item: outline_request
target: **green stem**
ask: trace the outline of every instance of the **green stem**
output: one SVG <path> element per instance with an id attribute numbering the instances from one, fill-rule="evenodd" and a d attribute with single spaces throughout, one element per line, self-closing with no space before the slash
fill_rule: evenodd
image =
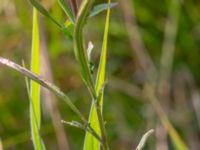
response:
<path id="1" fill-rule="evenodd" d="M 85 23 L 87 19 L 88 13 L 94 0 L 83 0 L 81 4 L 81 6 L 77 15 L 76 24 L 75 23 L 74 41 L 74 45 L 76 58 L 80 64 L 82 76 L 94 100 L 95 105 L 97 113 L 98 120 L 99 122 L 102 139 L 102 145 L 104 149 L 105 150 L 109 150 L 109 149 L 106 132 L 105 129 L 103 118 L 98 98 L 101 98 L 101 96 L 97 96 L 95 88 L 95 85 L 92 79 L 92 76 L 90 72 L 89 65 L 88 66 L 89 62 L 86 53 L 84 49 L 83 38 L 83 28 Z"/>
<path id="2" fill-rule="evenodd" d="M 91 75 L 88 62 L 89 62 L 86 54 L 84 49 L 83 38 L 83 28 L 88 15 L 88 12 L 93 2 L 93 0 L 84 0 L 82 3 L 78 13 L 77 16 L 75 27 L 74 36 L 74 45 L 76 58 L 79 63 L 81 68 L 81 72 L 83 79 L 84 80 L 86 84 L 89 89 L 89 90 L 92 95 L 92 96 L 96 98 L 96 94 L 93 80 L 92 79 L 92 75 Z"/>

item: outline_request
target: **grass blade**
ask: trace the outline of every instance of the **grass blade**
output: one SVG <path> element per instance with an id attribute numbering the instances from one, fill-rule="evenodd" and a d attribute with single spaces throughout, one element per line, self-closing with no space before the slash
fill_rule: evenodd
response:
<path id="1" fill-rule="evenodd" d="M 75 19 L 72 12 L 70 8 L 67 4 L 65 0 L 58 0 L 58 2 L 61 7 L 64 11 L 66 15 L 67 15 L 69 20 L 74 24 L 75 23 Z"/>
<path id="2" fill-rule="evenodd" d="M 176 150 L 189 150 L 189 149 L 184 142 L 178 133 L 169 120 L 166 116 L 162 116 L 164 117 L 160 118 L 163 124 L 168 131 L 169 135 L 170 136 Z"/>
<path id="3" fill-rule="evenodd" d="M 29 0 L 34 7 L 41 13 L 48 18 L 55 24 L 60 28 L 62 28 L 62 25 L 52 17 L 49 13 L 38 1 L 34 0 Z"/>
<path id="4" fill-rule="evenodd" d="M 39 132 L 41 124 L 40 122 L 41 118 L 40 101 L 40 85 L 34 81 L 31 81 L 30 86 L 30 99 L 31 101 L 30 106 L 30 110 L 31 128 L 31 132 L 34 148 L 38 150 L 42 150 L 45 149 Z M 37 74 L 41 73 L 40 72 L 40 60 L 39 41 L 39 31 L 38 18 L 37 11 L 34 7 L 33 12 L 33 18 L 32 37 L 32 41 L 31 60 L 31 71 Z"/>
<path id="5" fill-rule="evenodd" d="M 97 76 L 95 89 L 96 91 L 97 96 L 101 94 L 100 93 L 104 84 L 105 80 L 106 63 L 107 47 L 108 31 L 109 27 L 110 11 L 110 7 L 108 7 L 106 19 L 104 35 L 102 49 L 101 56 L 100 60 L 99 65 Z M 96 140 L 92 135 L 87 132 L 86 133 L 84 144 L 84 148 L 82 149 L 87 150 L 91 149 L 94 150 L 99 150 L 100 148 L 100 142 Z M 92 128 L 99 134 L 101 134 L 100 129 L 99 121 L 98 118 L 97 113 L 94 102 L 91 107 L 90 115 L 89 117 L 89 121 L 91 125 Z M 102 95 L 99 103 L 101 111 L 103 110 L 103 95 Z M 109 4 L 110 4 L 110 0 L 109 0 Z"/>
<path id="6" fill-rule="evenodd" d="M 156 85 L 149 82 L 145 85 L 144 90 L 153 107 L 161 122 L 163 126 L 164 126 L 168 133 L 170 137 L 171 138 L 174 145 L 177 150 L 188 150 L 188 148 L 176 130 L 168 118 L 168 117 L 162 107 L 160 103 L 159 104 L 159 100 L 155 94 L 154 90 Z"/>
<path id="7" fill-rule="evenodd" d="M 161 55 L 159 75 L 158 88 L 159 89 L 166 89 L 165 90 L 163 94 L 162 90 L 159 90 L 159 96 L 164 98 L 161 99 L 164 101 L 169 101 L 170 99 L 170 84 L 172 73 L 172 66 L 174 57 L 175 49 L 175 44 L 177 35 L 180 16 L 181 10 L 181 1 L 177 0 L 171 0 L 169 8 L 168 17 L 165 27 L 164 37 L 164 41 Z M 168 131 L 168 133 L 171 138 L 172 142 L 177 150 L 181 149 L 182 150 L 186 150 L 188 149 L 186 145 L 179 135 L 175 128 L 173 126 L 168 117 L 164 115 L 160 117 L 160 119 L 165 127 Z M 170 106 L 166 106 L 164 107 L 168 107 Z"/>

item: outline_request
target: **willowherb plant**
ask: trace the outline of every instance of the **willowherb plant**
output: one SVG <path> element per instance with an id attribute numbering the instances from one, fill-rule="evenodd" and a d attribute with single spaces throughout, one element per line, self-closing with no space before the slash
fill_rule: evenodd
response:
<path id="1" fill-rule="evenodd" d="M 33 0 L 29 0 L 34 7 L 33 14 L 32 46 L 31 71 L 11 61 L 4 58 L 0 58 L 0 63 L 5 65 L 18 71 L 26 77 L 27 90 L 29 95 L 30 103 L 30 111 L 31 129 L 33 144 L 35 149 L 40 150 L 44 150 L 45 148 L 42 139 L 40 135 L 40 97 L 40 86 L 45 87 L 51 91 L 67 103 L 70 108 L 74 111 L 80 119 L 81 122 L 74 121 L 70 122 L 62 121 L 64 123 L 77 127 L 81 128 L 86 131 L 85 141 L 83 149 L 91 149 L 96 150 L 101 148 L 108 150 L 109 148 L 102 111 L 103 109 L 103 101 L 104 83 L 105 77 L 106 63 L 107 43 L 109 23 L 110 13 L 110 8 L 116 5 L 115 3 L 112 3 L 108 0 L 108 4 L 101 4 L 96 6 L 91 10 L 93 4 L 93 0 L 83 0 L 81 4 L 80 8 L 73 8 L 73 10 L 78 10 L 78 13 L 73 12 L 64 0 L 58 0 L 61 7 L 64 11 L 68 17 L 67 24 L 61 24 L 51 16 L 49 12 L 41 5 L 39 1 Z M 71 101 L 69 97 L 65 94 L 56 86 L 42 79 L 39 75 L 40 66 L 39 35 L 39 29 L 37 11 L 38 11 L 47 17 L 65 33 L 68 37 L 72 37 L 74 42 L 74 49 L 75 55 L 80 67 L 81 76 L 91 95 L 92 103 L 91 109 L 90 116 L 88 121 Z M 83 30 L 86 20 L 90 17 L 92 17 L 104 10 L 107 10 L 107 14 L 101 55 L 99 65 L 98 71 L 96 79 L 93 79 L 91 70 L 90 65 L 89 57 L 85 48 L 84 50 L 84 43 Z M 27 78 L 31 79 L 30 84 Z M 77 7 L 75 4 L 73 7 Z"/>

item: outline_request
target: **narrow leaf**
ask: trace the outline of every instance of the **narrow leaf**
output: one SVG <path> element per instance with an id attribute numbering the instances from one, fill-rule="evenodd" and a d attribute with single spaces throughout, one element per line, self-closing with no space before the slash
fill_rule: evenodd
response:
<path id="1" fill-rule="evenodd" d="M 65 0 L 58 0 L 58 2 L 61 7 L 64 11 L 66 15 L 67 15 L 69 20 L 74 24 L 75 23 L 75 19 L 72 12 L 70 8 L 67 4 Z"/>
<path id="2" fill-rule="evenodd" d="M 88 16 L 92 17 L 102 12 L 103 11 L 109 9 L 107 8 L 112 8 L 116 6 L 118 4 L 116 3 L 112 3 L 108 4 L 106 3 L 102 3 L 104 4 L 100 4 L 95 6 L 94 7 L 90 13 L 90 15 Z"/>
<path id="3" fill-rule="evenodd" d="M 41 124 L 40 122 L 41 118 L 40 103 L 40 85 L 37 83 L 33 81 L 31 81 L 30 94 L 30 99 L 31 101 L 30 106 L 30 110 L 31 128 L 31 132 L 33 144 L 35 149 L 40 150 L 41 150 L 45 149 L 39 132 Z M 37 74 L 41 73 L 40 72 L 40 60 L 39 41 L 39 31 L 38 18 L 37 11 L 34 7 L 33 12 L 33 18 L 32 37 L 32 41 L 31 60 L 31 71 Z"/>
<path id="4" fill-rule="evenodd" d="M 168 131 L 169 135 L 171 138 L 176 150 L 189 150 L 188 148 L 178 133 L 169 120 L 166 116 L 162 116 L 162 118 L 160 118 L 163 124 Z"/>
<path id="5" fill-rule="evenodd" d="M 109 26 L 110 12 L 110 8 L 109 6 L 108 8 L 107 13 L 105 26 L 104 37 L 103 39 L 102 50 L 99 65 L 97 76 L 95 89 L 96 91 L 97 96 L 99 96 L 102 91 L 102 87 L 104 86 L 105 78 L 106 63 L 107 47 L 108 32 Z M 89 132 L 86 132 L 86 134 L 84 144 L 84 148 L 82 149 L 87 150 L 91 149 L 94 150 L 99 150 L 100 148 L 100 142 L 95 139 Z M 95 104 L 93 103 L 91 107 L 89 119 L 89 122 L 92 128 L 99 134 L 101 134 L 100 130 L 99 121 L 97 116 L 97 112 L 95 108 Z M 103 110 L 103 92 L 99 102 L 101 111 Z M 110 0 L 109 0 L 108 7 L 109 5 L 110 4 Z"/>
<path id="6" fill-rule="evenodd" d="M 48 18 L 60 28 L 62 28 L 62 25 L 52 17 L 48 11 L 36 0 L 29 0 L 34 7 L 41 13 Z"/>

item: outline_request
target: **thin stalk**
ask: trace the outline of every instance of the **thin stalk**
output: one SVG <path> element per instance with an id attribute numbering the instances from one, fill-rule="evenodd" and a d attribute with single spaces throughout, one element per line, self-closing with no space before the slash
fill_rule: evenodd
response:
<path id="1" fill-rule="evenodd" d="M 66 103 L 72 110 L 81 120 L 84 123 L 82 124 L 87 124 L 89 129 L 93 132 L 90 133 L 94 136 L 96 136 L 92 133 L 95 132 L 96 135 L 98 135 L 88 123 L 86 119 L 74 104 L 72 103 L 70 98 L 56 86 L 51 83 L 48 82 L 42 79 L 42 78 L 35 74 L 23 67 L 5 58 L 0 57 L 0 64 L 1 64 L 5 65 L 19 72 L 30 79 L 36 82 L 42 86 L 46 88 L 52 92 Z"/>
<path id="2" fill-rule="evenodd" d="M 90 133 L 98 140 L 99 140 L 100 143 L 102 143 L 102 140 L 100 136 L 95 132 L 93 128 L 91 128 L 90 124 L 86 123 L 88 124 L 82 124 L 78 122 L 74 121 L 70 122 L 67 122 L 63 120 L 61 120 L 62 123 L 75 127 L 82 129 Z"/>
<path id="3" fill-rule="evenodd" d="M 81 6 L 77 15 L 74 34 L 74 42 L 75 54 L 76 58 L 80 65 L 82 77 L 86 84 L 92 96 L 93 102 L 96 110 L 98 121 L 99 126 L 102 138 L 102 145 L 105 150 L 109 150 L 109 148 L 104 123 L 102 114 L 102 110 L 100 106 L 101 102 L 101 100 L 103 93 L 99 92 L 100 89 L 102 85 L 98 83 L 98 87 L 95 87 L 95 85 L 92 79 L 92 76 L 89 67 L 89 62 L 86 53 L 84 49 L 83 36 L 83 28 L 88 16 L 89 11 L 94 0 L 83 0 L 81 4 Z M 104 82 L 101 77 L 100 76 L 100 81 Z M 107 23 L 109 19 L 109 16 L 107 16 Z M 108 44 L 105 41 L 104 45 L 105 44 L 104 46 Z M 105 37 L 106 41 L 108 40 Z M 103 64 L 104 68 L 106 67 Z M 107 34 L 104 35 L 107 36 Z M 110 5 L 110 0 L 109 3 Z"/>

